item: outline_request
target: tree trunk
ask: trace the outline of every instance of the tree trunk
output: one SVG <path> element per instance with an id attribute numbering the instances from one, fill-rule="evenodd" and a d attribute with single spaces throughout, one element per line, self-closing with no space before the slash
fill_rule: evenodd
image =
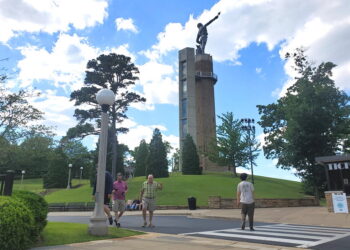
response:
<path id="1" fill-rule="evenodd" d="M 233 168 L 233 173 L 235 177 L 237 177 L 236 166 L 231 167 Z"/>
<path id="2" fill-rule="evenodd" d="M 117 143 L 116 126 L 116 114 L 115 105 L 113 105 L 112 108 L 112 125 L 111 130 L 112 154 L 112 174 L 111 172 L 113 180 L 117 179 L 116 178 L 116 173 L 117 155 Z"/>

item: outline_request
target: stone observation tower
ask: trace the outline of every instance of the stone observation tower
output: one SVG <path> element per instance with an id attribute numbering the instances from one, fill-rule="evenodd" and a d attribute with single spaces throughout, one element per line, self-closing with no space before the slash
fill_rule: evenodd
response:
<path id="1" fill-rule="evenodd" d="M 180 143 L 180 149 L 182 148 L 184 140 L 187 134 L 191 135 L 196 145 L 200 159 L 200 165 L 204 171 L 214 171 L 219 169 L 216 165 L 208 160 L 205 154 L 208 151 L 209 145 L 216 137 L 216 120 L 215 109 L 214 86 L 217 81 L 217 77 L 213 72 L 213 68 L 212 57 L 208 54 L 197 54 L 196 56 L 193 48 L 186 48 L 179 51 L 179 111 Z M 182 167 L 180 163 L 180 169 Z"/>
<path id="2" fill-rule="evenodd" d="M 205 171 L 221 170 L 205 156 L 209 149 L 210 144 L 216 139 L 216 124 L 214 92 L 214 86 L 217 81 L 217 77 L 213 72 L 213 64 L 211 55 L 205 53 L 205 49 L 207 41 L 208 35 L 207 27 L 220 16 L 220 12 L 212 19 L 203 25 L 202 23 L 197 23 L 198 31 L 196 41 L 196 55 L 193 48 L 186 48 L 179 51 L 179 111 L 180 151 L 182 153 L 183 142 L 187 134 L 191 135 L 196 145 L 200 160 L 200 167 Z M 182 168 L 180 159 L 180 171 Z M 180 158 L 182 157 L 180 152 Z"/>

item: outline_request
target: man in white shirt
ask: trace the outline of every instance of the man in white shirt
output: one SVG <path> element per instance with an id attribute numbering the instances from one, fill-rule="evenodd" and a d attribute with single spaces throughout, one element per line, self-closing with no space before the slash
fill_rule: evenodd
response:
<path id="1" fill-rule="evenodd" d="M 248 176 L 245 172 L 240 175 L 241 182 L 238 184 L 237 189 L 237 206 L 239 207 L 240 204 L 242 204 L 241 214 L 242 216 L 242 222 L 241 229 L 243 230 L 245 229 L 245 225 L 246 217 L 248 214 L 250 230 L 254 231 L 253 225 L 254 209 L 254 187 L 252 183 L 246 181 L 246 180 Z"/>

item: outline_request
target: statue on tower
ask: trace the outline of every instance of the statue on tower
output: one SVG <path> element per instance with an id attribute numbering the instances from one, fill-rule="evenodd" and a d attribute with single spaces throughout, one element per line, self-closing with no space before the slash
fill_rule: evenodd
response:
<path id="1" fill-rule="evenodd" d="M 206 44 L 208 36 L 207 26 L 217 19 L 220 15 L 220 11 L 216 16 L 204 25 L 202 23 L 198 23 L 197 26 L 199 30 L 198 31 L 197 37 L 196 40 L 197 45 L 196 46 L 196 54 L 204 54 Z"/>

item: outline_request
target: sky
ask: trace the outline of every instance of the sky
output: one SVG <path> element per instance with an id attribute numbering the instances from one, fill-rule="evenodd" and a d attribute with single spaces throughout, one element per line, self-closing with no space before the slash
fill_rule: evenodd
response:
<path id="1" fill-rule="evenodd" d="M 206 51 L 214 57 L 214 71 L 218 76 L 218 81 L 215 86 L 216 115 L 232 111 L 236 119 L 253 118 L 258 122 L 259 116 L 256 105 L 265 105 L 275 102 L 293 82 L 295 75 L 292 62 L 284 59 L 284 54 L 302 46 L 310 60 L 316 64 L 325 61 L 331 61 L 338 65 L 333 72 L 336 86 L 349 93 L 350 85 L 350 5 L 348 0 L 215 0 L 168 0 L 132 0 L 0 0 L 0 53 L 1 67 L 6 68 L 11 79 L 6 82 L 6 87 L 13 91 L 23 88 L 34 89 L 41 92 L 41 96 L 28 100 L 36 107 L 45 113 L 44 124 L 55 127 L 55 131 L 58 136 L 63 136 L 69 128 L 75 126 L 77 122 L 73 115 L 75 108 L 69 97 L 71 92 L 83 86 L 87 61 L 103 53 L 116 53 L 130 56 L 140 70 L 139 79 L 133 89 L 147 99 L 145 104 L 132 105 L 127 114 L 129 118 L 121 125 L 130 129 L 128 134 L 119 135 L 119 141 L 126 144 L 132 149 L 143 139 L 149 142 L 154 128 L 160 128 L 164 139 L 170 142 L 173 147 L 179 147 L 178 114 L 178 51 L 186 47 L 194 47 L 198 22 L 206 23 L 220 11 L 220 17 L 208 27 L 208 39 Z M 254 174 L 293 180 L 298 180 L 293 170 L 287 171 L 276 168 L 276 160 L 266 160 L 261 152 L 254 170 Z M 96 137 L 87 137 L 83 143 L 90 148 L 95 147 Z M 258 139 L 264 144 L 262 129 L 256 124 Z"/>

